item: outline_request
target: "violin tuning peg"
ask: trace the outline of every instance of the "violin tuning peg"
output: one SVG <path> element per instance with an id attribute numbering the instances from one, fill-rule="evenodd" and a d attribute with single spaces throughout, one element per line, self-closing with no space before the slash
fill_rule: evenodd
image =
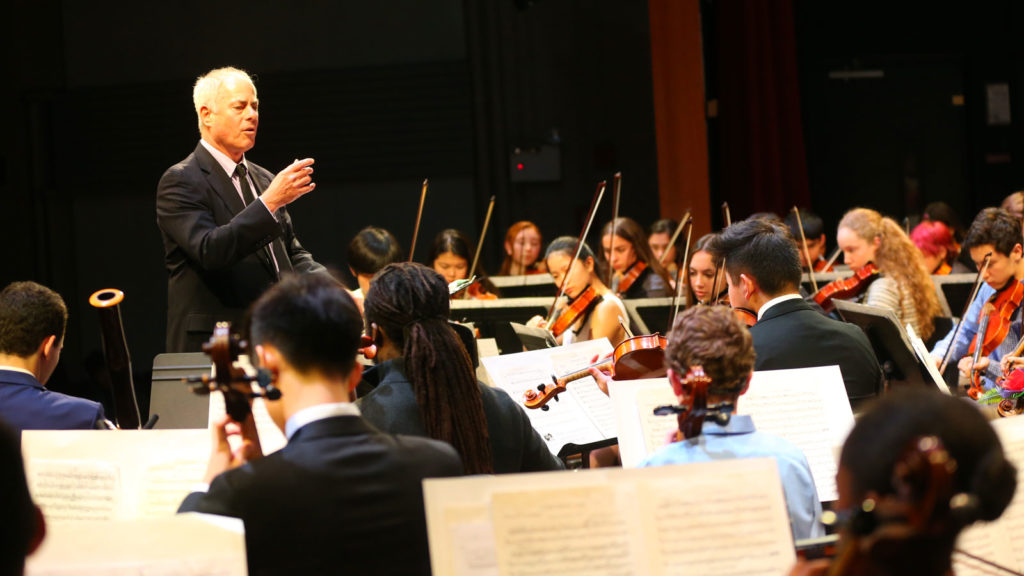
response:
<path id="1" fill-rule="evenodd" d="M 551 408 L 546 404 L 540 407 L 542 411 L 547 411 Z"/>
<path id="2" fill-rule="evenodd" d="M 546 384 L 541 384 L 537 386 L 537 388 L 542 394 L 546 389 Z"/>

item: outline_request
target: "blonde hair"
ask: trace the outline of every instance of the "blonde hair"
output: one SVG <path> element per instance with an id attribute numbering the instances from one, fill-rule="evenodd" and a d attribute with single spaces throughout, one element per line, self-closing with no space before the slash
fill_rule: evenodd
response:
<path id="1" fill-rule="evenodd" d="M 845 214 L 837 228 L 846 228 L 852 231 L 867 242 L 874 242 L 875 237 L 880 239 L 875 255 L 874 262 L 882 274 L 895 280 L 899 288 L 901 307 L 905 298 L 911 298 L 920 324 L 921 332 L 920 337 L 926 340 L 934 330 L 934 319 L 941 311 L 935 289 L 920 252 L 897 222 L 873 210 L 865 208 L 854 208 Z"/>
<path id="2" fill-rule="evenodd" d="M 193 90 L 193 101 L 200 131 L 202 133 L 202 119 L 200 113 L 202 107 L 212 108 L 213 102 L 220 87 L 229 79 L 238 79 L 243 80 L 253 86 L 254 96 L 256 92 L 255 86 L 249 74 L 243 70 L 232 67 L 224 67 L 212 70 L 197 78 Z"/>

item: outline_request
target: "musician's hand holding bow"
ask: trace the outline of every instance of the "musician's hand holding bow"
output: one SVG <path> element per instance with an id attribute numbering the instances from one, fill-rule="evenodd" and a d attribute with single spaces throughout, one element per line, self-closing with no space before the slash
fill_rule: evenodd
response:
<path id="1" fill-rule="evenodd" d="M 961 376 L 965 378 L 970 378 L 973 371 L 983 371 L 987 369 L 990 361 L 988 357 L 981 357 L 975 367 L 972 356 L 966 356 L 959 361 L 958 368 Z"/>
<path id="2" fill-rule="evenodd" d="M 300 160 L 296 160 L 276 175 L 266 190 L 261 194 L 260 198 L 269 210 L 273 213 L 283 206 L 288 205 L 302 196 L 310 192 L 316 187 L 312 179 L 313 167 L 314 159 L 310 158 Z"/>
<path id="3" fill-rule="evenodd" d="M 1001 359 L 1000 366 L 1003 375 L 1008 375 L 1016 368 L 1024 367 L 1024 357 L 1020 356 L 1006 356 Z"/>
<path id="4" fill-rule="evenodd" d="M 547 321 L 541 315 L 536 315 L 531 318 L 527 321 L 526 326 L 537 328 L 547 329 L 548 327 Z"/>
<path id="5" fill-rule="evenodd" d="M 212 449 L 204 482 L 209 483 L 217 476 L 223 472 L 243 465 L 248 462 L 263 457 L 262 451 L 253 416 L 251 412 L 242 424 L 237 423 L 226 414 L 222 416 L 212 424 Z M 241 443 L 237 449 L 232 449 L 229 438 L 238 435 L 241 439 Z"/>

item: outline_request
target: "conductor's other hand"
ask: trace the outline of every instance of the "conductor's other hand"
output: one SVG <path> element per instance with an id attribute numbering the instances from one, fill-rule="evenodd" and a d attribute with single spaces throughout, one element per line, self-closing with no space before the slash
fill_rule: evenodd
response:
<path id="1" fill-rule="evenodd" d="M 260 197 L 269 210 L 273 213 L 283 206 L 287 205 L 316 188 L 312 178 L 314 158 L 307 158 L 301 160 L 297 160 L 278 173 L 268 187 Z"/>

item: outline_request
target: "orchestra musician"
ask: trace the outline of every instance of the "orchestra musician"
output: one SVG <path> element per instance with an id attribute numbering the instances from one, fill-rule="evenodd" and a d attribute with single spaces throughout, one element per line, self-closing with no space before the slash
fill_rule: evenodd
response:
<path id="1" fill-rule="evenodd" d="M 729 301 L 726 291 L 725 273 L 720 269 L 720 260 L 715 259 L 708 247 L 714 235 L 708 234 L 701 237 L 695 245 L 692 251 L 685 271 L 686 285 L 689 289 L 686 294 L 686 306 L 690 307 L 700 304 L 709 304 Z"/>
<path id="2" fill-rule="evenodd" d="M 262 457 L 251 413 L 241 427 L 243 446 L 233 453 L 226 437 L 235 425 L 227 415 L 213 424 L 213 447 L 207 472 L 208 490 L 188 494 L 178 512 L 196 511 L 243 519 L 249 574 L 326 574 L 342 572 L 361 574 L 430 574 L 422 486 L 423 478 L 462 475 L 461 459 L 450 445 L 430 439 L 382 433 L 369 423 L 349 400 L 363 373 L 356 357 L 364 322 L 354 302 L 338 282 L 326 276 L 288 274 L 261 296 L 252 308 L 251 340 L 261 367 L 270 372 L 281 398 L 266 402 L 267 412 L 289 440 L 281 450 Z"/>
<path id="3" fill-rule="evenodd" d="M 372 278 L 379 270 L 389 264 L 403 260 L 403 254 L 398 241 L 392 233 L 380 227 L 369 226 L 364 228 L 350 241 L 347 252 L 347 258 L 350 271 L 357 281 L 358 289 L 350 293 L 361 309 Z"/>
<path id="4" fill-rule="evenodd" d="M 808 255 L 814 264 L 813 268 L 814 272 L 831 272 L 835 269 L 829 266 L 825 253 L 827 244 L 823 220 L 817 215 L 807 210 L 801 209 L 799 213 L 799 221 L 792 211 L 785 217 L 785 223 L 789 228 L 793 237 L 798 244 L 803 271 L 808 270 L 809 265 L 807 259 Z M 803 237 L 806 238 L 807 254 L 805 255 L 801 240 L 800 222 L 803 226 Z"/>
<path id="5" fill-rule="evenodd" d="M 711 240 L 707 249 L 717 258 L 724 258 L 729 300 L 734 308 L 746 308 L 757 313 L 757 323 L 750 328 L 756 355 L 755 370 L 770 370 L 839 365 L 849 399 L 855 404 L 875 395 L 881 390 L 882 372 L 870 343 L 862 330 L 855 326 L 829 318 L 815 311 L 799 294 L 801 276 L 800 257 L 788 229 L 784 225 L 749 219 L 730 225 Z"/>
<path id="6" fill-rule="evenodd" d="M 620 323 L 620 317 L 628 319 L 628 314 L 621 300 L 602 283 L 596 272 L 594 254 L 585 242 L 581 247 L 579 260 L 572 262 L 579 246 L 576 237 L 564 236 L 556 239 L 548 246 L 545 256 L 546 265 L 556 284 L 564 287 L 565 299 L 557 304 L 551 326 L 540 316 L 532 317 L 527 325 L 552 330 L 564 314 L 573 315 L 561 323 L 569 322 L 565 330 L 554 334 L 560 345 L 606 337 L 614 348 L 625 338 L 625 331 Z"/>
<path id="7" fill-rule="evenodd" d="M 248 306 L 284 272 L 327 273 L 298 242 L 286 206 L 314 189 L 311 158 L 297 160 L 276 175 L 247 160 L 244 154 L 254 146 L 259 119 L 257 92 L 249 75 L 237 68 L 220 68 L 199 77 L 192 92 L 201 138 L 192 154 L 166 171 L 161 177 L 156 194 L 157 223 L 161 231 L 168 277 L 166 352 L 197 352 L 212 335 L 216 321 L 241 321 Z"/>
<path id="8" fill-rule="evenodd" d="M 48 390 L 45 386 L 57 366 L 63 346 L 68 315 L 66 305 L 59 294 L 39 284 L 25 281 L 11 283 L 0 292 L 0 418 L 19 431 L 29 429 L 106 429 L 113 426 L 105 420 L 103 406 L 97 402 Z"/>
<path id="9" fill-rule="evenodd" d="M 601 233 L 602 250 L 598 267 L 604 278 L 608 277 L 608 268 L 612 270 L 610 290 L 621 298 L 644 298 L 670 296 L 672 283 L 665 269 L 652 254 L 644 229 L 632 219 L 620 217 L 606 224 Z"/>
<path id="10" fill-rule="evenodd" d="M 954 273 L 969 273 L 969 269 L 958 261 L 959 247 L 955 241 L 952 233 L 945 224 L 935 221 L 924 221 L 915 226 L 910 235 L 912 241 L 921 253 L 926 268 L 933 275 L 946 275 Z"/>
<path id="11" fill-rule="evenodd" d="M 794 539 L 804 539 L 825 536 L 821 520 L 821 507 L 810 468 L 802 451 L 784 439 L 756 430 L 752 417 L 733 413 L 725 427 L 706 419 L 698 437 L 680 439 L 661 448 L 649 456 L 640 466 L 656 466 L 713 461 L 722 459 L 772 457 L 776 460 L 784 491 Z M 707 404 L 729 402 L 735 407 L 749 385 L 755 358 L 750 331 L 727 308 L 718 306 L 701 306 L 687 309 L 679 315 L 668 338 L 669 342 L 664 354 L 669 378 L 676 390 L 692 367 L 700 365 L 711 381 L 707 389 Z M 677 396 L 681 405 L 688 401 L 682 396 Z"/>
<path id="12" fill-rule="evenodd" d="M 562 469 L 562 465 L 533 428 L 523 408 L 504 391 L 478 382 L 469 356 L 462 342 L 448 324 L 449 298 L 447 286 L 439 274 L 419 264 L 398 263 L 384 267 L 373 280 L 365 302 L 366 321 L 377 347 L 377 387 L 356 402 L 365 419 L 383 432 L 428 437 L 451 443 L 461 455 L 467 474 L 524 472 Z"/>
<path id="13" fill-rule="evenodd" d="M 927 390 L 906 388 L 888 394 L 859 416 L 841 451 L 837 480 L 839 517 L 847 521 L 840 526 L 840 555 L 832 560 L 799 561 L 790 576 L 817 576 L 831 573 L 841 576 L 951 576 L 954 550 L 959 533 L 974 522 L 996 520 L 1010 504 L 1017 486 L 1017 470 L 1006 458 L 998 435 L 976 408 L 956 398 Z M 923 460 L 915 452 L 933 446 L 932 456 Z"/>
<path id="14" fill-rule="evenodd" d="M 675 280 L 684 248 L 682 244 L 685 240 L 684 234 L 677 237 L 675 244 L 669 245 L 679 224 L 672 219 L 664 218 L 654 222 L 648 229 L 648 241 L 653 257 L 663 264 L 670 279 Z"/>
<path id="15" fill-rule="evenodd" d="M 863 293 L 861 303 L 892 310 L 901 324 L 911 324 L 916 332 L 923 340 L 927 340 L 934 330 L 934 320 L 941 310 L 929 272 L 920 253 L 899 224 L 871 209 L 855 208 L 846 213 L 839 223 L 837 234 L 837 242 L 843 252 L 845 263 L 855 272 L 873 264 L 879 272 Z"/>
<path id="16" fill-rule="evenodd" d="M 444 229 L 435 238 L 428 256 L 427 261 L 431 267 L 443 277 L 448 284 L 468 277 L 469 270 L 473 255 L 470 241 L 462 232 L 455 229 Z M 497 297 L 497 291 L 478 268 L 477 275 L 482 278 L 467 290 L 470 296 L 477 299 L 492 299 Z"/>
<path id="17" fill-rule="evenodd" d="M 510 226 L 505 236 L 504 247 L 506 255 L 497 275 L 505 276 L 543 274 L 546 270 L 544 263 L 541 259 L 542 237 L 540 230 L 536 225 L 528 221 L 519 221 Z"/>
<path id="18" fill-rule="evenodd" d="M 3 510 L 4 518 L 0 525 L 0 574 L 4 575 L 19 576 L 23 574 L 25 559 L 39 548 L 45 536 L 46 525 L 42 510 L 34 503 L 28 488 L 23 463 L 19 433 L 0 420 L 0 510 Z"/>
<path id="19" fill-rule="evenodd" d="M 985 304 L 1005 290 L 1012 290 L 1024 277 L 1024 250 L 1022 246 L 1021 221 L 1000 208 L 986 208 L 978 214 L 968 231 L 964 244 L 976 265 L 981 269 L 987 254 L 991 254 L 987 268 L 982 276 L 984 282 L 968 309 L 960 331 L 953 330 L 935 345 L 931 353 L 938 365 L 950 346 L 949 358 L 956 362 L 962 376 L 969 377 L 974 370 L 981 371 L 981 386 L 987 391 L 1001 375 L 1000 361 L 1003 356 L 1012 351 L 1021 338 L 1020 325 L 1021 311 L 1019 305 L 1011 311 L 1009 325 L 1004 338 L 999 342 L 990 342 L 991 354 L 980 357 L 976 367 L 969 351 L 972 341 L 978 333 Z M 955 333 L 956 341 L 951 343 Z"/>

